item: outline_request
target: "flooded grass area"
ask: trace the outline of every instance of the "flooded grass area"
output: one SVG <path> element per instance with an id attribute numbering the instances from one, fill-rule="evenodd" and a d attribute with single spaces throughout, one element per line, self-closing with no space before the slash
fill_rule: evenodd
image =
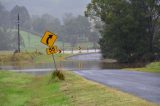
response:
<path id="1" fill-rule="evenodd" d="M 131 64 L 123 63 L 119 63 L 112 59 L 102 60 L 101 59 L 101 55 L 98 53 L 92 53 L 94 54 L 73 55 L 72 57 L 72 54 L 56 54 L 55 57 L 56 60 L 56 64 L 59 69 L 78 70 L 90 70 L 95 69 L 99 70 L 108 69 L 118 69 L 135 70 L 146 71 L 146 69 L 142 69 L 149 63 L 137 63 Z M 54 69 L 55 66 L 54 65 L 52 56 L 48 55 L 42 55 L 33 53 L 31 54 L 23 53 L 23 57 L 21 54 L 17 54 L 13 59 L 13 55 L 0 55 L 0 59 L 4 61 L 0 61 L 0 69 L 7 70 L 14 70 L 33 69 Z M 154 72 L 154 70 L 159 70 L 155 72 L 159 72 L 160 68 L 159 67 L 159 63 L 157 62 L 155 66 L 153 62 L 152 64 L 147 66 L 148 67 L 147 70 L 150 70 L 146 72 Z M 6 58 L 8 59 L 5 59 Z"/>
<path id="2" fill-rule="evenodd" d="M 147 64 L 143 63 L 129 64 L 119 63 L 118 63 L 114 60 L 113 59 L 101 60 L 101 55 L 98 53 L 94 53 L 92 54 L 86 54 L 80 55 L 82 54 L 76 55 L 75 56 L 72 54 L 55 54 L 56 64 L 59 69 L 80 70 L 82 70 L 86 69 L 90 70 L 95 69 L 117 69 L 130 68 L 134 68 L 143 67 Z M 38 54 L 34 53 L 20 53 L 22 54 L 18 54 L 14 55 L 12 54 L 6 55 L 0 55 L 0 69 L 9 70 L 13 70 L 30 69 L 45 69 L 52 68 L 54 69 L 53 59 L 51 55 Z"/>

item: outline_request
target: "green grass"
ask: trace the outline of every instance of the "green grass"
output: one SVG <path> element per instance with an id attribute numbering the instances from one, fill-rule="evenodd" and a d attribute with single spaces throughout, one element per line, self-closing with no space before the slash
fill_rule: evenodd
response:
<path id="1" fill-rule="evenodd" d="M 49 76 L 40 77 L 35 77 L 25 74 L 18 74 L 11 72 L 2 72 L 4 71 L 0 72 L 0 94 L 0 105 L 5 106 L 23 106 L 21 105 L 38 106 L 49 105 L 53 104 L 56 106 L 65 105 L 66 103 L 69 104 L 68 99 L 64 94 L 63 92 L 60 92 L 60 82 L 55 82 L 52 84 L 48 84 L 48 82 Z"/>
<path id="2" fill-rule="evenodd" d="M 160 62 L 153 62 L 149 64 L 142 68 L 126 68 L 126 70 L 137 71 L 149 72 L 160 73 Z"/>
<path id="3" fill-rule="evenodd" d="M 50 75 L 40 76 L 33 76 L 26 74 L 20 74 L 12 72 L 4 71 L 0 71 L 0 105 L 3 106 L 25 106 L 23 105 L 30 106 L 97 106 L 129 106 L 156 106 L 156 104 L 151 103 L 131 95 L 122 92 L 112 88 L 106 87 L 96 83 L 83 79 L 83 78 L 68 71 L 63 72 L 65 76 L 66 81 L 62 81 L 54 80 L 52 83 L 48 84 L 49 78 L 50 80 Z"/>
<path id="4" fill-rule="evenodd" d="M 23 39 L 25 46 L 25 48 L 31 48 L 36 46 L 40 46 L 40 40 L 41 40 L 40 36 L 31 34 L 31 33 L 23 31 L 20 31 L 21 36 Z"/>

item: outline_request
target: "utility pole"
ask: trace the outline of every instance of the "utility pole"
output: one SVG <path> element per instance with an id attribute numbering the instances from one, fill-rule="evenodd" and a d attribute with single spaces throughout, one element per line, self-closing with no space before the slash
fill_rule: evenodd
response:
<path id="1" fill-rule="evenodd" d="M 63 55 L 64 53 L 64 38 L 62 38 L 63 42 L 62 47 L 63 45 Z"/>
<path id="2" fill-rule="evenodd" d="M 19 21 L 20 21 L 19 14 L 18 12 L 18 52 L 20 53 L 20 37 L 19 26 L 20 22 Z"/>

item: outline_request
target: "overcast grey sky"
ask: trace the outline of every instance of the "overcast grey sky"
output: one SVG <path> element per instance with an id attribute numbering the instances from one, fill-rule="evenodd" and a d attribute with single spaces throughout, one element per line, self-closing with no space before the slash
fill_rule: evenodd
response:
<path id="1" fill-rule="evenodd" d="M 61 18 L 62 18 L 65 13 L 73 13 L 75 15 L 84 15 L 84 11 L 86 7 L 86 5 L 92 0 L 0 0 L 2 3 L 3 4 L 4 4 L 6 8 L 10 10 L 11 9 L 16 5 L 25 6 L 29 11 L 31 15 L 41 15 L 45 13 L 48 13 L 56 17 Z"/>

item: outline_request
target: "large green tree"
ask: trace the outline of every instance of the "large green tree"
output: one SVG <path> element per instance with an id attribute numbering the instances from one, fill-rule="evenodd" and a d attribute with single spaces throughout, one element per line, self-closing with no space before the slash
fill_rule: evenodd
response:
<path id="1" fill-rule="evenodd" d="M 33 24 L 33 30 L 37 32 L 41 35 L 47 30 L 51 31 L 59 35 L 59 34 L 61 30 L 61 24 L 59 19 L 52 16 L 53 15 L 47 14 L 45 14 L 40 17 L 35 17 L 32 19 L 33 23 L 32 26 Z"/>
<path id="2" fill-rule="evenodd" d="M 99 20 L 103 22 L 103 29 L 100 31 L 102 36 L 100 43 L 102 54 L 104 58 L 111 57 L 111 58 L 115 58 L 121 62 L 133 62 L 141 60 L 152 60 L 153 58 L 153 54 L 155 53 L 154 48 L 155 44 L 154 43 L 155 40 L 157 43 L 156 34 L 158 37 L 157 29 L 159 16 L 160 14 L 160 6 L 159 0 L 92 0 L 90 4 L 89 4 L 87 8 L 86 15 L 87 16 L 95 20 Z"/>

